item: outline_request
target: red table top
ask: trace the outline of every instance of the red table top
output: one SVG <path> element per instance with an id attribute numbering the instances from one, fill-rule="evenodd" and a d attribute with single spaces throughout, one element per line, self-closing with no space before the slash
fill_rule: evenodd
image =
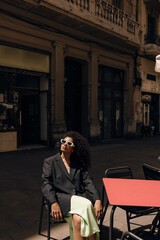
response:
<path id="1" fill-rule="evenodd" d="M 128 206 L 136 206 L 155 207 L 160 207 L 160 181 L 148 180 L 128 179 L 105 178 L 104 178 L 103 179 L 104 185 L 105 187 L 109 202 L 111 205 Z"/>

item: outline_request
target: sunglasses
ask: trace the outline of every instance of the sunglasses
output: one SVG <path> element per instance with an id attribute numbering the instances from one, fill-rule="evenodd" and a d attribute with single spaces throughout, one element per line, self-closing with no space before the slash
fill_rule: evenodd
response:
<path id="1" fill-rule="evenodd" d="M 68 146 L 73 146 L 75 145 L 71 142 L 67 141 L 63 139 L 60 140 L 61 144 L 63 144 L 67 143 Z"/>

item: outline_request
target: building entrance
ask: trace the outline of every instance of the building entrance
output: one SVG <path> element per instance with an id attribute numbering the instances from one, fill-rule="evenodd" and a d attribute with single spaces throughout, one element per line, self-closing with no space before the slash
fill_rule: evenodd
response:
<path id="1" fill-rule="evenodd" d="M 88 133 L 88 92 L 87 71 L 87 64 L 76 59 L 70 58 L 66 58 L 65 61 L 65 76 L 66 80 L 65 85 L 65 118 L 66 122 L 67 130 L 73 130 L 81 133 L 85 136 L 87 137 Z"/>
<path id="2" fill-rule="evenodd" d="M 159 95 L 157 94 L 143 93 L 142 96 L 142 126 L 147 127 L 152 130 L 152 134 L 159 134 Z"/>
<path id="3" fill-rule="evenodd" d="M 152 123 L 155 128 L 154 129 L 154 134 L 157 134 L 155 135 L 159 134 L 159 96 L 158 94 L 154 94 L 151 96 L 152 102 L 151 100 L 150 113 L 150 119 L 151 125 Z"/>
<path id="4" fill-rule="evenodd" d="M 19 132 L 18 130 L 19 139 L 19 145 L 30 144 L 38 144 L 40 141 L 40 127 L 39 108 L 39 96 L 37 93 L 37 92 L 28 91 L 24 91 L 20 93 L 19 100 L 19 121 L 18 119 L 19 125 L 18 124 Z"/>
<path id="5" fill-rule="evenodd" d="M 103 66 L 99 66 L 99 117 L 101 133 L 101 137 L 104 141 L 105 139 L 121 137 L 123 136 L 123 95 L 124 75 L 123 71 L 116 69 Z"/>

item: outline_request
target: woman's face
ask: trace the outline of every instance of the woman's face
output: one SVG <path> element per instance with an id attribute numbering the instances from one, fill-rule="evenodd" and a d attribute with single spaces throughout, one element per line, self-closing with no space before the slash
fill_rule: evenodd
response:
<path id="1" fill-rule="evenodd" d="M 74 145 L 73 140 L 71 137 L 66 137 L 63 139 L 61 139 L 61 146 L 60 150 L 63 152 L 72 153 L 74 149 Z"/>

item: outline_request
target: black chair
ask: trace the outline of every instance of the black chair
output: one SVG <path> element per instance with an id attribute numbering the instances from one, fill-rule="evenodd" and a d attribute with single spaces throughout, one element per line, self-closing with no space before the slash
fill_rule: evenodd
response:
<path id="1" fill-rule="evenodd" d="M 143 239 L 130 232 L 126 231 L 128 232 L 123 233 L 121 239 L 121 240 L 125 240 L 129 239 L 132 240 L 130 239 L 139 240 L 143 240 Z"/>
<path id="2" fill-rule="evenodd" d="M 143 167 L 143 171 L 144 173 L 145 179 L 150 180 L 160 180 L 160 169 L 156 167 L 154 167 L 145 163 L 144 163 L 142 167 Z M 159 236 L 159 240 L 160 238 L 160 211 L 159 211 L 153 220 L 151 229 L 153 234 L 157 236 Z"/>
<path id="3" fill-rule="evenodd" d="M 119 206 L 122 209 L 126 211 L 126 215 L 128 231 L 130 232 L 131 230 L 130 225 L 130 221 L 131 219 L 140 217 L 144 215 L 147 215 L 151 213 L 158 212 L 158 208 L 146 207 Z M 105 178 L 116 178 L 129 179 L 133 179 L 133 175 L 131 170 L 128 166 L 124 166 L 122 167 L 110 168 L 105 171 Z M 114 217 L 114 213 L 116 209 L 117 206 L 112 206 L 111 212 L 110 215 L 110 222 L 109 235 L 110 239 L 113 239 L 113 233 Z M 103 218 L 101 219 L 100 224 L 100 228 L 102 232 L 102 226 L 105 215 L 109 204 L 108 198 L 107 201 L 105 205 Z M 105 189 L 103 185 L 102 194 L 102 204 L 104 207 L 104 197 Z"/>
<path id="4" fill-rule="evenodd" d="M 145 163 L 143 165 L 143 170 L 145 178 L 145 179 L 150 180 L 160 180 L 160 169 L 152 166 Z"/>
<path id="5" fill-rule="evenodd" d="M 52 219 L 51 212 L 50 204 L 49 203 L 45 197 L 43 195 L 41 205 L 40 216 L 39 225 L 38 234 L 43 236 L 47 237 L 47 240 L 53 239 L 56 240 L 56 239 L 50 236 L 50 226 L 53 222 L 54 223 Z M 44 235 L 42 232 L 42 224 L 44 212 L 46 209 L 47 215 L 47 235 Z M 64 220 L 65 221 L 57 222 L 56 223 L 60 224 L 66 221 Z M 69 237 L 65 237 L 67 238 L 63 238 L 65 239 L 69 239 Z"/>

